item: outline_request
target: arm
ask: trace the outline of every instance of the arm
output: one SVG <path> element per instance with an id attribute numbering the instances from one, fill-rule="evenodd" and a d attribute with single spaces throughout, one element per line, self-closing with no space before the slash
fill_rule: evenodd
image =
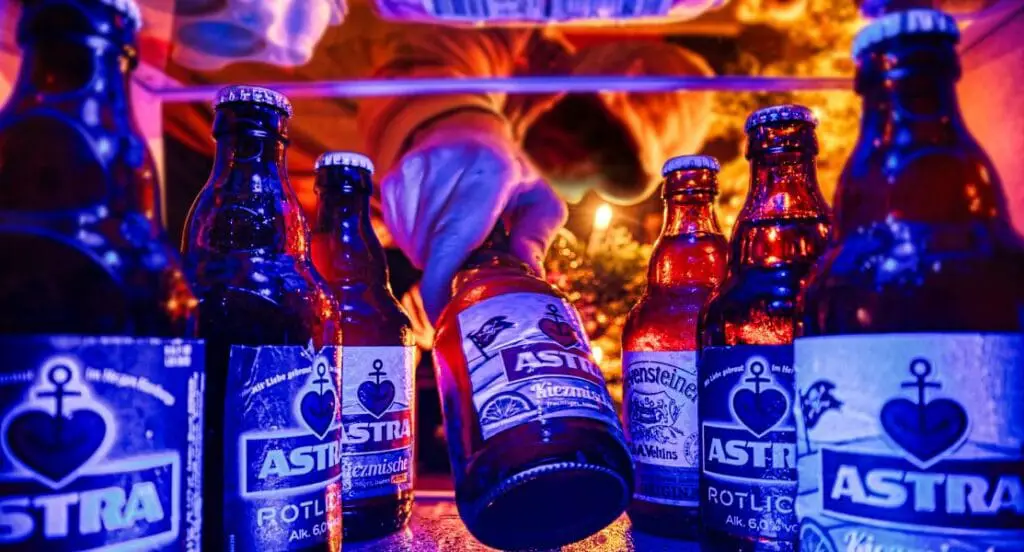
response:
<path id="1" fill-rule="evenodd" d="M 439 29 L 431 27 L 424 27 L 409 34 L 408 30 L 384 44 L 375 61 L 376 69 L 373 76 L 378 79 L 435 77 L 456 79 L 471 77 L 497 77 L 513 75 L 515 62 L 521 55 L 529 39 L 529 31 Z M 484 133 L 509 137 L 509 129 L 503 114 L 506 99 L 504 93 L 456 94 L 368 98 L 360 103 L 358 120 L 367 152 L 375 161 L 381 173 L 388 172 L 426 128 L 451 125 L 457 119 L 461 129 L 479 129 Z"/>

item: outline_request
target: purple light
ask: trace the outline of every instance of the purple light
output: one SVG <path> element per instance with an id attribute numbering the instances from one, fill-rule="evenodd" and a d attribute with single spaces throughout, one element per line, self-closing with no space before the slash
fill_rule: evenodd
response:
<path id="1" fill-rule="evenodd" d="M 612 91 L 650 93 L 689 90 L 747 91 L 780 92 L 798 90 L 831 90 L 852 91 L 852 82 L 849 78 L 819 77 L 802 78 L 796 77 L 719 76 L 712 77 L 633 76 L 552 76 L 460 79 L 436 78 L 292 82 L 262 83 L 249 83 L 278 90 L 292 98 L 351 98 L 381 96 L 415 96 L 433 94 L 485 93 L 502 92 L 524 94 L 537 94 Z M 153 93 L 169 103 L 210 101 L 222 85 L 202 85 L 153 89 Z"/>

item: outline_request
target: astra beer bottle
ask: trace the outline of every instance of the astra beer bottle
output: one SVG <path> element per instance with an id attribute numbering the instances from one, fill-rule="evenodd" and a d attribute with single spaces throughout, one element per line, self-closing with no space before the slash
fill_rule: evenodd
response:
<path id="1" fill-rule="evenodd" d="M 717 189 L 718 161 L 713 157 L 688 155 L 670 159 L 663 167 L 664 218 L 661 234 L 654 247 L 648 269 L 648 283 L 645 292 L 628 316 L 623 333 L 623 420 L 626 437 L 635 461 L 636 489 L 628 512 L 634 527 L 645 532 L 678 538 L 697 539 L 700 523 L 698 506 L 700 445 L 697 417 L 697 330 L 699 313 L 707 298 L 725 276 L 728 245 L 715 217 L 713 205 Z"/>
<path id="2" fill-rule="evenodd" d="M 1024 248 L 1012 229 L 1000 180 L 989 158 L 963 124 L 954 87 L 960 73 L 957 24 L 950 16 L 933 10 L 912 10 L 884 15 L 864 29 L 855 40 L 856 88 L 864 100 L 860 137 L 841 176 L 836 198 L 837 231 L 807 290 L 800 337 L 795 344 L 801 427 L 800 491 L 801 549 L 809 551 L 876 550 L 1024 551 L 1024 316 Z"/>
<path id="3" fill-rule="evenodd" d="M 341 354 L 337 306 L 310 259 L 308 228 L 286 174 L 287 121 L 293 112 L 287 99 L 277 92 L 257 87 L 235 86 L 221 90 L 216 97 L 213 130 L 216 146 L 213 171 L 186 219 L 183 248 L 187 267 L 199 298 L 200 330 L 208 345 L 207 413 L 203 549 L 249 551 L 338 550 L 341 538 Z"/>
<path id="4" fill-rule="evenodd" d="M 342 499 L 345 541 L 372 538 L 396 531 L 407 524 L 412 508 L 414 460 L 415 343 L 410 322 L 391 292 L 385 254 L 370 222 L 373 164 L 365 156 L 352 152 L 328 152 L 317 159 L 315 188 L 318 196 L 318 210 L 312 238 L 312 253 L 315 266 L 327 282 L 339 306 L 344 337 L 343 362 L 342 418 L 345 431 L 342 456 Z"/>
<path id="5" fill-rule="evenodd" d="M 10 99 L 0 112 L 0 344 L 5 354 L 0 376 L 0 551 L 198 550 L 202 402 L 204 351 L 196 337 L 196 300 L 186 281 L 176 249 L 169 243 L 161 223 L 156 170 L 130 109 L 130 74 L 138 63 L 135 41 L 141 18 L 133 2 L 40 0 L 24 3 L 16 35 L 24 57 Z"/>
<path id="6" fill-rule="evenodd" d="M 555 547 L 587 537 L 615 520 L 625 510 L 633 489 L 633 465 L 604 378 L 592 358 L 588 341 L 576 309 L 552 286 L 544 281 L 510 253 L 507 233 L 500 222 L 487 240 L 466 262 L 453 283 L 454 296 L 438 320 L 434 356 L 460 516 L 472 534 L 486 545 L 504 549 Z"/>
<path id="7" fill-rule="evenodd" d="M 782 105 L 756 111 L 747 119 L 747 155 L 751 168 L 750 189 L 731 238 L 728 276 L 704 309 L 700 327 L 700 342 L 698 408 L 703 441 L 701 491 L 705 547 L 717 551 L 793 551 L 797 532 L 795 507 L 797 447 L 792 407 L 795 397 L 792 341 L 797 320 L 798 299 L 814 264 L 826 247 L 830 226 L 830 211 L 818 187 L 816 168 L 817 143 L 815 129 L 817 122 L 810 110 L 799 105 Z"/>

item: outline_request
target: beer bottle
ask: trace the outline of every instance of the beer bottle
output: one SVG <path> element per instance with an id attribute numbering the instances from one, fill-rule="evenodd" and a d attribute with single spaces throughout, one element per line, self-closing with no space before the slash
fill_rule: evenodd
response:
<path id="1" fill-rule="evenodd" d="M 365 156 L 351 152 L 329 152 L 317 159 L 315 188 L 318 196 L 318 211 L 312 239 L 312 253 L 315 266 L 324 277 L 339 305 L 344 338 L 343 363 L 342 417 L 344 426 L 342 503 L 345 541 L 378 537 L 401 529 L 408 521 L 412 508 L 414 461 L 415 340 L 410 322 L 391 292 L 385 255 L 371 224 L 369 203 L 372 190 L 373 165 Z"/>
<path id="2" fill-rule="evenodd" d="M 486 545 L 504 549 L 555 547 L 590 536 L 617 518 L 626 507 L 633 490 L 633 467 L 602 373 L 592 359 L 589 343 L 577 312 L 562 295 L 511 254 L 505 228 L 500 222 L 487 241 L 469 258 L 453 282 L 454 296 L 438 320 L 434 354 L 459 513 L 471 533 Z"/>
<path id="3" fill-rule="evenodd" d="M 702 438 L 701 506 L 705 528 L 703 542 L 710 550 L 785 551 L 794 550 L 797 527 L 794 505 L 796 494 L 796 433 L 791 407 L 795 399 L 792 343 L 797 317 L 797 302 L 811 269 L 826 246 L 830 225 L 830 211 L 818 187 L 816 168 L 817 143 L 815 132 L 817 121 L 809 109 L 796 105 L 782 105 L 756 111 L 747 119 L 747 154 L 751 167 L 751 186 L 731 237 L 728 276 L 701 314 L 698 407 Z"/>
<path id="4" fill-rule="evenodd" d="M 648 284 L 644 294 L 628 316 L 623 333 L 623 418 L 626 437 L 636 464 L 636 489 L 628 512 L 634 527 L 648 533 L 678 538 L 697 539 L 699 526 L 698 493 L 700 443 L 697 422 L 697 403 L 696 361 L 698 315 L 706 300 L 725 275 L 727 244 L 714 213 L 713 204 L 717 189 L 718 162 L 714 157 L 688 155 L 670 159 L 663 167 L 664 218 L 661 235 L 655 245 L 648 270 Z"/>
<path id="5" fill-rule="evenodd" d="M 954 87 L 960 73 L 957 24 L 950 16 L 933 10 L 912 10 L 883 16 L 864 29 L 855 40 L 856 88 L 864 103 L 860 137 L 842 173 L 836 197 L 837 231 L 806 292 L 800 337 L 795 344 L 800 413 L 800 538 L 802 550 L 833 551 L 853 549 L 956 550 L 1024 550 L 1024 422 L 1024 248 L 1011 226 L 999 178 L 989 158 L 963 124 Z"/>
<path id="6" fill-rule="evenodd" d="M 199 494 L 204 351 L 196 336 L 196 301 L 184 276 L 178 254 L 167 238 L 159 217 L 157 172 L 130 110 L 130 74 L 137 65 L 136 34 L 142 21 L 133 2 L 36 0 L 24 4 L 16 36 L 24 57 L 10 99 L 0 112 L 0 346 L 5 354 L 0 374 L 0 498 L 0 550 L 198 549 Z"/>
<path id="7" fill-rule="evenodd" d="M 287 121 L 293 112 L 287 98 L 273 90 L 235 85 L 217 93 L 213 129 L 216 147 L 213 171 L 187 216 L 183 245 L 186 265 L 199 297 L 200 333 L 208 343 L 207 422 L 207 453 L 204 465 L 204 549 L 251 551 L 337 550 L 341 537 L 340 478 L 341 474 L 340 335 L 337 306 L 310 259 L 308 228 L 286 174 Z"/>

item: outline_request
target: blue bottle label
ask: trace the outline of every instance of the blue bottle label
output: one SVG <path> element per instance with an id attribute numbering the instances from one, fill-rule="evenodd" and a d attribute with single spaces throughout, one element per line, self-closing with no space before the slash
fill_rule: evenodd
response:
<path id="1" fill-rule="evenodd" d="M 634 498 L 645 502 L 693 508 L 698 506 L 699 454 L 699 436 L 697 420 L 697 392 L 696 353 L 692 351 L 648 352 L 627 352 L 623 354 L 624 380 L 623 414 L 626 438 L 635 461 L 636 484 Z"/>
<path id="2" fill-rule="evenodd" d="M 343 351 L 344 386 L 342 406 L 344 428 L 343 453 L 343 497 L 344 501 L 400 494 L 413 488 L 414 398 L 414 347 L 360 347 L 346 346 Z"/>
<path id="3" fill-rule="evenodd" d="M 288 551 L 330 542 L 341 544 L 341 512 L 342 436 L 340 396 L 342 348 L 330 346 L 317 350 L 304 346 L 231 346 L 225 408 L 224 442 L 225 452 L 225 550 Z"/>
<path id="4" fill-rule="evenodd" d="M 201 520 L 201 467 L 204 373 L 204 347 L 201 341 L 121 337 L 41 336 L 0 336 L 0 348 L 6 355 L 0 381 L 2 463 L 0 477 L 0 550 L 80 551 L 149 550 L 199 551 Z"/>
<path id="5" fill-rule="evenodd" d="M 792 411 L 795 384 L 792 346 L 741 345 L 743 346 L 705 348 L 701 353 L 698 377 L 700 384 L 698 403 L 702 436 L 702 477 L 701 482 L 702 514 L 706 527 L 745 539 L 794 540 L 797 534 L 795 499 L 797 481 L 795 420 Z"/>
<path id="6" fill-rule="evenodd" d="M 804 338 L 796 341 L 799 438 L 801 550 L 812 551 L 906 550 L 944 552 L 1024 551 L 1024 337 L 1018 334 L 935 334 L 892 334 Z"/>
<path id="7" fill-rule="evenodd" d="M 512 293 L 485 300 L 460 313 L 458 319 L 473 392 L 473 403 L 477 412 L 483 438 L 488 439 L 498 433 L 524 423 L 561 417 L 584 417 L 606 422 L 621 438 L 621 428 L 602 373 L 592 359 L 589 343 L 575 310 L 561 298 L 535 293 Z"/>

